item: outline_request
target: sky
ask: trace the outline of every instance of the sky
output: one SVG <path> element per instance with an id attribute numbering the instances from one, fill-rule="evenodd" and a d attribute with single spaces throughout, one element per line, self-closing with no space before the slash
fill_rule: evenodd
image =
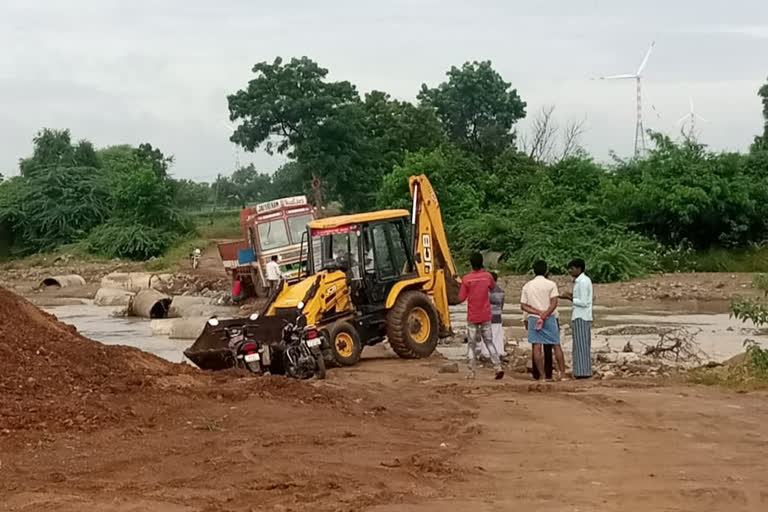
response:
<path id="1" fill-rule="evenodd" d="M 755 93 L 768 77 L 768 2 L 756 0 L 548 0 L 544 2 L 509 0 L 381 0 L 265 1 L 255 0 L 129 0 L 0 0 L 0 174 L 17 174 L 19 159 L 31 154 L 33 135 L 43 127 L 71 130 L 74 139 L 88 139 L 98 146 L 149 142 L 175 158 L 174 176 L 207 182 L 243 163 L 254 162 L 259 169 L 271 172 L 284 160 L 260 151 L 253 154 L 240 152 L 229 140 L 227 95 L 247 86 L 254 63 L 306 55 L 330 70 L 330 80 L 350 80 L 363 93 L 377 88 L 399 99 L 414 101 L 423 82 L 433 87 L 444 80 L 446 70 L 467 60 L 489 60 L 527 103 L 529 116 L 517 128 L 525 134 L 536 111 L 553 105 L 558 123 L 584 121 L 582 145 L 598 159 L 607 160 L 611 150 L 624 157 L 632 154 L 635 118 L 635 82 L 592 80 L 604 74 L 635 73 L 652 40 L 657 42 L 643 76 L 645 125 L 649 128 L 678 136 L 677 120 L 689 112 L 689 97 L 703 120 L 697 123 L 700 140 L 716 150 L 744 150 L 762 129 L 761 106 Z"/>

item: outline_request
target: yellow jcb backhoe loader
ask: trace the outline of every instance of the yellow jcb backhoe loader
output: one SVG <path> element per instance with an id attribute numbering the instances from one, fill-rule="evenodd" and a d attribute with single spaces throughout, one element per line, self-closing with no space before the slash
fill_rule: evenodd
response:
<path id="1" fill-rule="evenodd" d="M 451 333 L 449 304 L 456 304 L 460 281 L 448 246 L 437 197 L 427 177 L 420 174 L 409 179 L 413 210 L 386 210 L 318 219 L 309 223 L 302 247 L 307 262 L 295 284 L 283 283 L 273 294 L 259 316 L 246 320 L 223 320 L 221 324 L 248 323 L 250 332 L 256 332 L 261 342 L 278 343 L 283 325 L 303 315 L 306 331 L 321 337 L 326 358 L 340 365 L 353 365 L 359 360 L 363 347 L 387 340 L 394 351 L 402 358 L 426 358 L 436 349 L 438 338 Z M 225 349 L 208 327 L 185 354 L 201 368 L 214 369 L 227 367 Z"/>

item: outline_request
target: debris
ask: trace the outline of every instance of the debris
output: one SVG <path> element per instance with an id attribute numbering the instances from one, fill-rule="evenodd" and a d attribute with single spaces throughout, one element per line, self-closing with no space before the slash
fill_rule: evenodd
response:
<path id="1" fill-rule="evenodd" d="M 459 367 L 457 363 L 455 362 L 449 362 L 442 365 L 439 371 L 439 373 L 458 373 L 459 371 Z"/>

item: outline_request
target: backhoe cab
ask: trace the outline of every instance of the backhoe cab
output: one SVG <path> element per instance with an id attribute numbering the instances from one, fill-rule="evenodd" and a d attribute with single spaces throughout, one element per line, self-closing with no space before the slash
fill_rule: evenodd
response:
<path id="1" fill-rule="evenodd" d="M 299 272 L 299 282 L 291 285 L 284 283 L 271 296 L 257 322 L 267 336 L 276 331 L 281 320 L 294 317 L 300 307 L 308 326 L 314 326 L 322 335 L 326 358 L 340 365 L 353 365 L 359 360 L 363 347 L 388 340 L 393 350 L 402 358 L 426 358 L 435 350 L 439 337 L 450 335 L 449 297 L 456 298 L 459 281 L 447 243 L 437 198 L 426 176 L 411 176 L 409 181 L 413 203 L 413 210 L 385 210 L 313 220 L 308 224 L 301 248 L 303 261 L 305 253 L 307 264 Z"/>

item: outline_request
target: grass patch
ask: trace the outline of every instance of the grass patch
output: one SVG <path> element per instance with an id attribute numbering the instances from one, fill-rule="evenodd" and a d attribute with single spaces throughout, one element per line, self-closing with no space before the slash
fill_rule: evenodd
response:
<path id="1" fill-rule="evenodd" d="M 169 271 L 177 269 L 180 264 L 189 260 L 190 256 L 194 249 L 198 248 L 203 250 L 211 243 L 209 239 L 196 235 L 195 236 L 178 240 L 160 257 L 152 258 L 144 263 L 144 266 L 147 271 L 157 272 L 162 271 Z"/>
<path id="2" fill-rule="evenodd" d="M 0 269 L 8 270 L 11 269 L 35 267 L 44 267 L 52 265 L 56 261 L 64 261 L 75 260 L 79 262 L 92 263 L 105 263 L 113 260 L 102 256 L 93 254 L 88 252 L 86 242 L 82 241 L 74 244 L 70 244 L 58 247 L 55 251 L 37 253 L 22 257 L 8 258 L 0 261 Z"/>
<path id="3" fill-rule="evenodd" d="M 195 229 L 201 238 L 214 239 L 241 239 L 242 235 L 240 223 L 239 210 L 232 211 L 227 210 L 218 212 L 214 215 L 209 214 L 196 216 L 194 218 Z"/>
<path id="4" fill-rule="evenodd" d="M 693 260 L 690 265 L 691 270 L 702 272 L 768 272 L 768 246 L 750 247 L 752 248 L 731 250 L 721 249 L 713 249 L 703 252 L 698 252 L 692 256 Z"/>

